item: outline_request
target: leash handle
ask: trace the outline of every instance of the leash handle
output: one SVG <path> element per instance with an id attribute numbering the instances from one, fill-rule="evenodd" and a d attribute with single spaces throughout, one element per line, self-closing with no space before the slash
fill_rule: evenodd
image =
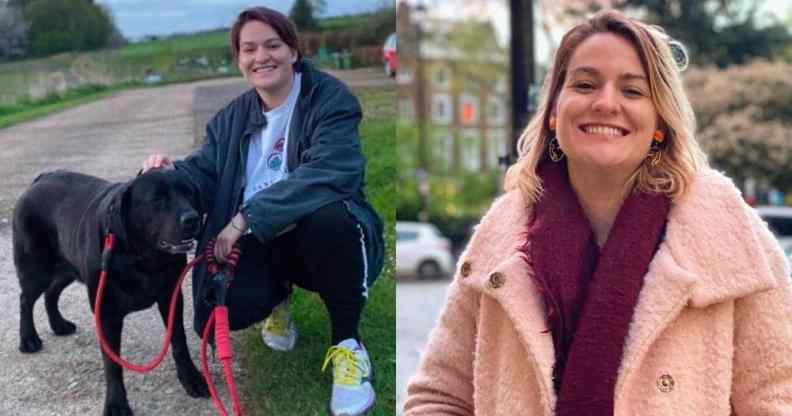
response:
<path id="1" fill-rule="evenodd" d="M 210 274 L 214 274 L 220 271 L 221 267 L 218 263 L 214 255 L 214 248 L 217 240 L 212 239 L 207 244 L 203 252 L 204 256 L 207 260 L 207 269 Z M 232 276 L 241 255 L 241 250 L 238 243 L 235 243 L 232 248 L 232 252 L 228 254 L 227 261 L 223 265 L 227 273 Z"/>
<path id="2" fill-rule="evenodd" d="M 234 411 L 237 416 L 242 416 L 242 409 L 233 375 L 232 362 L 233 351 L 230 335 L 230 325 L 228 315 L 228 309 L 225 303 L 225 295 L 233 279 L 235 269 L 242 251 L 235 243 L 224 264 L 218 264 L 214 254 L 215 240 L 210 240 L 204 250 L 203 255 L 207 262 L 207 270 L 211 277 L 207 284 L 213 285 L 214 305 L 203 331 L 201 347 L 201 360 L 205 378 L 211 394 L 213 403 L 222 416 L 227 416 L 228 414 L 217 392 L 208 366 L 207 349 L 208 339 L 213 326 L 216 345 L 216 357 L 222 361 L 224 373 Z"/>
<path id="3" fill-rule="evenodd" d="M 207 244 L 203 252 L 203 256 L 207 261 L 208 281 L 206 282 L 207 288 L 204 300 L 207 304 L 221 306 L 226 304 L 226 295 L 233 279 L 235 268 L 239 260 L 241 253 L 238 243 L 233 245 L 231 253 L 227 257 L 226 262 L 219 265 L 214 255 L 216 240 L 210 240 Z"/>

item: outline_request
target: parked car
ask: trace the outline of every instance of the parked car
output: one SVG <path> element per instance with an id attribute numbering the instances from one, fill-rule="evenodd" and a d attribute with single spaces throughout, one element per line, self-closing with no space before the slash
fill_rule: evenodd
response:
<path id="1" fill-rule="evenodd" d="M 397 33 L 392 33 L 387 37 L 383 47 L 383 62 L 386 75 L 394 78 L 398 69 L 397 44 Z"/>
<path id="2" fill-rule="evenodd" d="M 780 206 L 760 206 L 756 208 L 761 218 L 768 223 L 770 229 L 775 235 L 788 258 L 792 264 L 792 207 Z"/>
<path id="3" fill-rule="evenodd" d="M 405 278 L 432 279 L 442 278 L 450 275 L 453 268 L 453 260 L 450 241 L 442 235 L 434 225 L 425 223 L 407 222 L 396 222 L 396 270 L 397 276 Z"/>

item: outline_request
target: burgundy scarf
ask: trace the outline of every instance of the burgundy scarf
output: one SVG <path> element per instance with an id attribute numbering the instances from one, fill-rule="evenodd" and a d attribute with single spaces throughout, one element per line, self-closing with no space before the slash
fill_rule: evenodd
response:
<path id="1" fill-rule="evenodd" d="M 600 252 L 590 225 L 569 182 L 566 164 L 543 161 L 537 169 L 544 188 L 541 199 L 535 204 L 535 214 L 529 225 L 528 240 L 523 249 L 532 261 L 535 282 L 543 294 L 547 305 L 548 323 L 553 338 L 556 360 L 553 377 L 558 398 L 556 414 L 560 416 L 575 415 L 613 416 L 615 383 L 629 326 L 645 274 L 663 235 L 670 202 L 664 194 L 633 192 L 625 200 L 610 231 L 607 241 Z"/>

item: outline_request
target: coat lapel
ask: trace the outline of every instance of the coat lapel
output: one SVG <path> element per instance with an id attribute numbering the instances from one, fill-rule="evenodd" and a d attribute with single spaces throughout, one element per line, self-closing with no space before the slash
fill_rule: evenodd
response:
<path id="1" fill-rule="evenodd" d="M 685 307 L 702 308 L 774 287 L 775 281 L 767 256 L 762 247 L 760 234 L 769 232 L 753 210 L 745 204 L 736 188 L 729 179 L 714 171 L 704 171 L 696 178 L 683 198 L 673 203 L 668 219 L 666 237 L 655 256 L 645 277 L 626 342 L 615 391 L 616 405 L 639 368 L 650 347 Z"/>
<path id="2" fill-rule="evenodd" d="M 534 283 L 530 261 L 519 249 L 525 242 L 527 225 L 532 211 L 516 193 L 509 193 L 502 198 L 492 210 L 502 212 L 495 218 L 486 215 L 479 227 L 498 229 L 495 233 L 477 233 L 468 251 L 462 255 L 460 263 L 463 267 L 472 267 L 473 271 L 467 278 L 463 278 L 462 283 L 491 298 L 499 304 L 513 325 L 526 352 L 527 359 L 531 362 L 537 382 L 543 393 L 541 400 L 549 412 L 556 400 L 552 380 L 552 368 L 555 360 L 552 337 L 548 330 L 544 300 Z M 497 236 L 491 240 L 484 236 Z"/>
<path id="3" fill-rule="evenodd" d="M 648 350 L 663 330 L 681 311 L 691 298 L 695 284 L 696 277 L 679 266 L 671 255 L 669 248 L 664 244 L 660 248 L 651 262 L 641 290 L 625 344 L 614 395 L 616 408 L 615 413 L 620 414 L 618 407 L 625 386 L 630 385 L 630 381 L 643 360 Z"/>

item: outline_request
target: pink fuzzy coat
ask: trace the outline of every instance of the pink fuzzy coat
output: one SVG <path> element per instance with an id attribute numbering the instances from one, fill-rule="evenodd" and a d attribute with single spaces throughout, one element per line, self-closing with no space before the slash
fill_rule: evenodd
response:
<path id="1" fill-rule="evenodd" d="M 712 170 L 699 174 L 683 197 L 672 205 L 665 238 L 649 267 L 629 330 L 615 390 L 615 416 L 792 415 L 792 295 L 788 266 L 772 234 L 752 209 L 747 206 L 730 180 Z M 553 416 L 556 398 L 551 378 L 554 356 L 552 339 L 547 330 L 542 296 L 534 286 L 528 259 L 516 249 L 524 242 L 526 226 L 531 211 L 516 190 L 498 199 L 480 223 L 461 259 L 442 314 L 432 333 L 419 369 L 409 385 L 404 415 L 532 415 Z"/>

